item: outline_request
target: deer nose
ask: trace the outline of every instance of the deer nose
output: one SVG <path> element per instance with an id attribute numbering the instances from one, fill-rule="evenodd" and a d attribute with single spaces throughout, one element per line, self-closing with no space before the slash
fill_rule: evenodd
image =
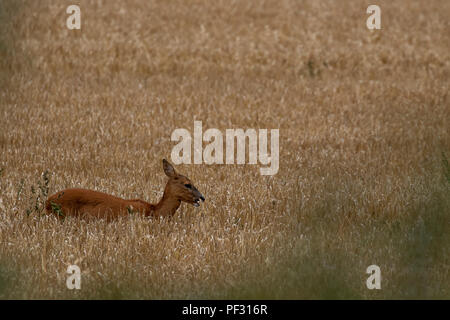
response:
<path id="1" fill-rule="evenodd" d="M 195 197 L 199 198 L 200 199 L 204 202 L 205 200 L 204 196 L 195 188 L 194 193 Z"/>

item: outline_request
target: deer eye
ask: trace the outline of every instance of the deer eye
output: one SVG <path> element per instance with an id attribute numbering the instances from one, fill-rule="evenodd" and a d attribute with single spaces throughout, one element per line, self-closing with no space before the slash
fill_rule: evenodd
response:
<path id="1" fill-rule="evenodd" d="M 191 184 L 185 184 L 185 188 L 186 187 L 190 189 L 192 186 Z"/>

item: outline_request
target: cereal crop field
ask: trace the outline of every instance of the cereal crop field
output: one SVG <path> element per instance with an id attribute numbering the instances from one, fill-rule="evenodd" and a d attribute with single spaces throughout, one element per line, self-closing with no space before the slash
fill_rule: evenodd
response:
<path id="1" fill-rule="evenodd" d="M 0 299 L 450 299 L 450 0 L 376 1 L 381 9 L 381 30 L 369 30 L 366 25 L 368 1 L 287 0 L 147 1 L 76 1 L 81 11 L 81 30 L 66 28 L 68 1 L 0 0 Z M 194 121 L 202 121 L 203 128 L 279 129 L 279 171 L 273 175 L 260 175 L 260 164 L 175 164 L 176 170 L 189 177 L 207 199 L 199 208 L 183 203 L 172 219 L 155 219 L 134 215 L 113 221 L 68 218 L 62 220 L 41 210 L 48 195 L 70 187 L 93 189 L 125 198 L 138 198 L 154 203 L 161 198 L 167 178 L 162 169 L 161 159 L 171 160 L 171 134 L 178 127 L 193 131 Z M 78 265 L 81 271 L 81 290 L 69 290 L 66 286 L 68 265 Z M 366 268 L 376 264 L 381 270 L 381 290 L 368 290 Z"/>

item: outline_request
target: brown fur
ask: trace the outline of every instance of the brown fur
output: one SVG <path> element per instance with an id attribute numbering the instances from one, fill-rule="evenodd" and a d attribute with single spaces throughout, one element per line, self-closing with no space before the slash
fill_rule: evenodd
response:
<path id="1" fill-rule="evenodd" d="M 66 189 L 56 193 L 49 197 L 46 202 L 46 209 L 48 213 L 56 214 L 60 217 L 73 216 L 87 218 L 105 218 L 109 220 L 115 219 L 121 216 L 126 216 L 130 214 L 140 214 L 146 216 L 173 216 L 183 201 L 189 203 L 198 205 L 199 200 L 205 201 L 201 194 L 192 184 L 190 180 L 186 177 L 176 173 L 174 168 L 164 159 L 163 162 L 164 173 L 170 178 L 166 185 L 162 199 L 156 204 L 151 204 L 139 199 L 124 199 L 104 193 L 96 191 L 76 188 Z M 190 188 L 185 186 L 190 184 Z"/>

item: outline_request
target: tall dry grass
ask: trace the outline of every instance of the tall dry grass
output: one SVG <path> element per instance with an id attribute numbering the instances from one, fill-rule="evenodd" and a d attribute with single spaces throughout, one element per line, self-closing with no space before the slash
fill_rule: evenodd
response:
<path id="1" fill-rule="evenodd" d="M 382 30 L 370 32 L 366 27 L 368 1 L 79 1 L 82 13 L 82 30 L 73 32 L 65 27 L 67 1 L 0 1 L 0 298 L 343 298 L 450 298 L 449 246 L 450 181 L 446 180 L 444 155 L 450 158 L 450 21 L 450 2 L 446 0 L 378 2 L 382 10 Z M 183 204 L 173 221 L 155 221 L 132 216 L 112 223 L 67 219 L 62 223 L 54 217 L 39 214 L 44 195 L 69 187 L 90 188 L 128 198 L 138 197 L 154 203 L 160 198 L 166 180 L 159 161 L 170 154 L 173 144 L 169 137 L 175 128 L 193 129 L 194 119 L 203 121 L 203 128 L 280 128 L 280 170 L 274 177 L 261 176 L 257 165 L 184 165 L 176 168 L 191 179 L 208 200 L 199 210 Z M 373 263 L 381 266 L 382 290 L 367 290 L 365 269 Z M 66 289 L 66 268 L 75 263 L 82 269 L 82 290 Z M 48 169 L 48 181 L 41 175 Z"/>

